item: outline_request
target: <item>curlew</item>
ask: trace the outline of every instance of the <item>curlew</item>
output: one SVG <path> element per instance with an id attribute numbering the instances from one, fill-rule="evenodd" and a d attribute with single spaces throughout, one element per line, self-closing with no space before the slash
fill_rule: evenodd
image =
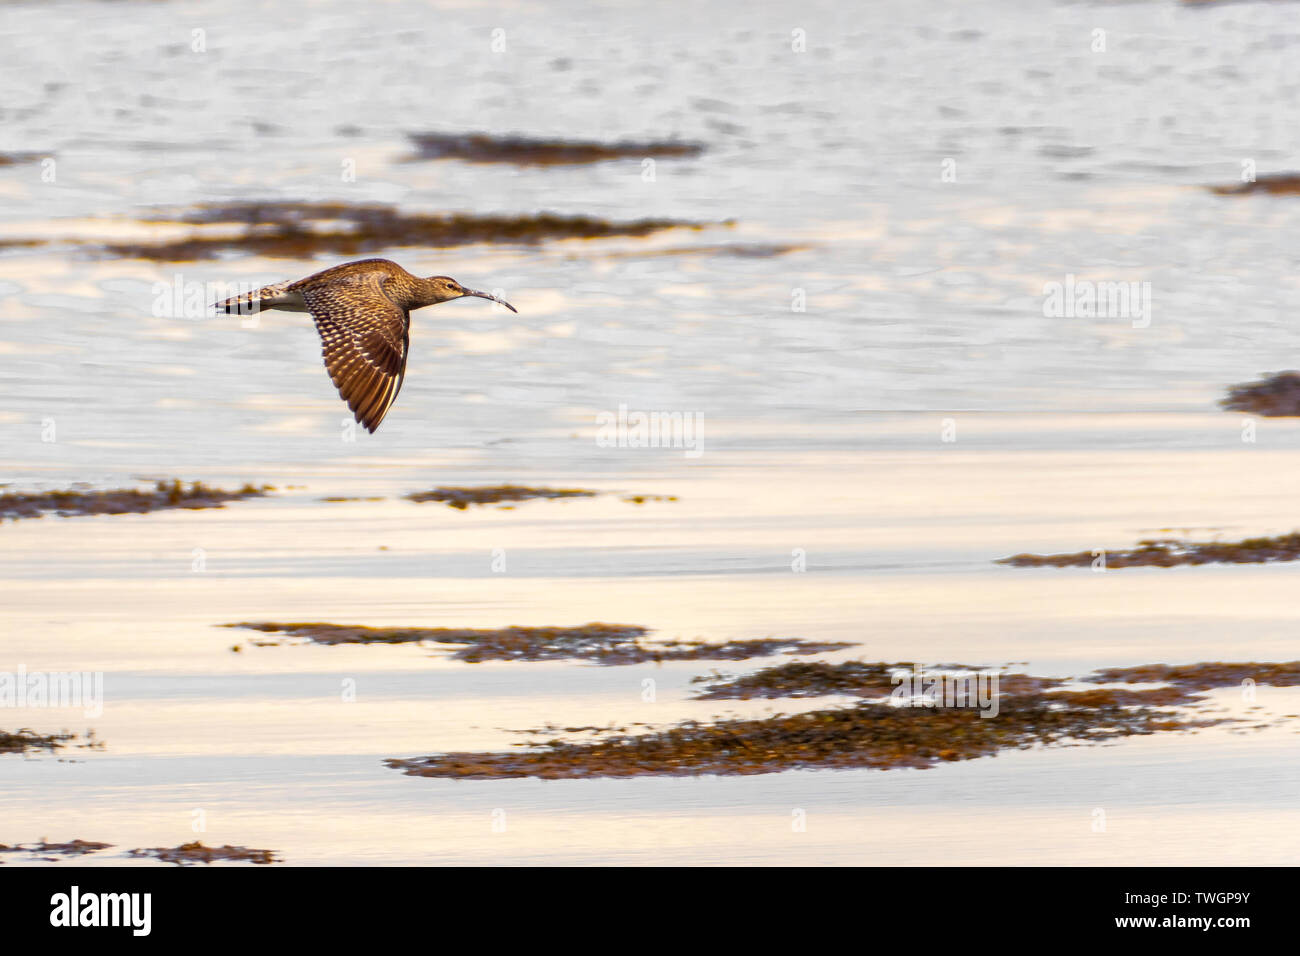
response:
<path id="1" fill-rule="evenodd" d="M 478 297 L 492 300 L 516 312 L 512 305 L 489 293 L 468 289 L 447 276 L 417 277 L 388 259 L 367 259 L 338 265 L 296 281 L 277 283 L 215 304 L 219 312 L 245 315 L 268 309 L 310 313 L 321 338 L 324 362 L 331 379 L 358 422 L 373 434 L 401 390 L 408 355 L 410 311 L 462 297 Z"/>

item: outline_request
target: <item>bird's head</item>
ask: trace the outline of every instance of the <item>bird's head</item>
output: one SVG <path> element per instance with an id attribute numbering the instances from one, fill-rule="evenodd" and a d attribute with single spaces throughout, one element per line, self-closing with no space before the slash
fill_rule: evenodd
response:
<path id="1" fill-rule="evenodd" d="M 452 278 L 445 276 L 434 276 L 425 280 L 427 285 L 436 297 L 436 301 L 443 302 L 462 297 L 481 297 L 499 303 L 512 311 L 517 312 L 515 308 L 504 300 L 490 293 L 466 288 Z"/>

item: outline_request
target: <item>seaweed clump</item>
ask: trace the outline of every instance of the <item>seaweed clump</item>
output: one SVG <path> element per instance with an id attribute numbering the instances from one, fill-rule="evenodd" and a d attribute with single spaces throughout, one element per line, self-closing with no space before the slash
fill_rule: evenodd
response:
<path id="1" fill-rule="evenodd" d="M 864 701 L 854 706 L 752 719 L 731 719 L 710 723 L 689 721 L 655 732 L 631 736 L 618 734 L 593 742 L 575 743 L 559 740 L 536 743 L 526 752 L 451 753 L 410 759 L 388 759 L 386 765 L 415 776 L 514 778 L 626 777 L 644 775 L 755 774 L 797 769 L 928 768 L 944 762 L 988 756 L 1005 749 L 1020 749 L 1070 740 L 1095 741 L 1189 727 L 1193 724 L 1151 707 L 1131 707 L 1104 693 L 1075 701 L 1063 694 L 1003 696 L 997 718 L 984 720 L 975 708 L 901 707 Z"/>
<path id="2" fill-rule="evenodd" d="M 1106 568 L 1145 567 L 1168 567 L 1180 565 L 1200 565 L 1214 563 L 1272 563 L 1300 559 L 1300 531 L 1279 536 L 1251 538 L 1236 542 L 1189 542 L 1176 539 L 1142 540 L 1135 549 L 1102 552 Z M 1098 555 L 1091 551 L 1055 555 L 1021 554 L 999 559 L 995 563 L 1018 567 L 1088 567 L 1098 560 Z"/>
<path id="3" fill-rule="evenodd" d="M 271 850 L 226 845 L 219 847 L 209 847 L 197 841 L 170 848 L 156 848 L 132 849 L 128 854 L 135 857 L 153 857 L 163 862 L 185 865 L 197 863 L 207 864 L 220 861 L 239 862 L 249 862 L 255 864 L 271 864 L 279 861 Z"/>
<path id="4" fill-rule="evenodd" d="M 904 675 L 916 666 L 912 663 L 863 662 L 854 660 L 835 664 L 818 661 L 794 661 L 765 668 L 753 674 L 727 677 L 717 674 L 693 678 L 691 682 L 709 685 L 694 699 L 802 698 L 833 695 L 847 695 L 865 698 L 889 697 L 900 685 L 899 674 Z M 998 686 L 1002 692 L 1015 694 L 1038 693 L 1066 684 L 1066 679 L 998 673 Z M 928 669 L 934 674 L 957 672 L 972 674 L 983 669 L 971 665 L 950 664 Z"/>
<path id="5" fill-rule="evenodd" d="M 587 216 L 563 216 L 551 213 L 523 215 L 408 212 L 387 204 L 247 202 L 201 205 L 183 210 L 163 210 L 141 221 L 200 225 L 235 224 L 243 227 L 237 234 L 197 232 L 173 241 L 105 243 L 98 248 L 107 256 L 162 261 L 192 261 L 212 258 L 228 251 L 275 258 L 303 259 L 325 254 L 350 256 L 402 247 L 442 248 L 478 243 L 536 244 L 546 240 L 640 237 L 671 228 L 701 229 L 705 224 L 665 219 L 646 219 L 618 222 Z"/>
<path id="6" fill-rule="evenodd" d="M 557 489 L 511 485 L 468 487 L 440 487 L 427 491 L 408 494 L 405 498 L 417 502 L 444 502 L 450 507 L 464 511 L 472 504 L 479 505 L 540 499 L 550 499 L 597 496 L 598 492 L 584 489 Z"/>
<path id="7" fill-rule="evenodd" d="M 1276 173 L 1260 176 L 1253 180 L 1227 185 L 1214 185 L 1207 187 L 1214 193 L 1220 195 L 1246 195 L 1256 193 L 1265 193 L 1273 195 L 1300 195 L 1300 173 Z"/>
<path id="8" fill-rule="evenodd" d="M 891 664 L 879 662 L 850 661 L 834 664 L 817 661 L 805 662 L 796 661 L 764 669 L 753 674 L 729 678 L 714 675 L 693 678 L 692 683 L 706 683 L 711 685 L 695 699 L 798 698 L 842 694 L 864 697 L 887 696 L 896 685 L 891 676 L 901 668 L 911 668 L 911 663 Z"/>
<path id="9" fill-rule="evenodd" d="M 62 516 L 144 513 L 171 508 L 199 509 L 224 507 L 226 502 L 261 496 L 274 489 L 270 486 L 256 487 L 248 483 L 234 492 L 213 488 L 196 481 L 187 488 L 178 479 L 171 482 L 159 481 L 153 490 L 119 489 L 100 491 L 60 491 L 30 494 L 0 493 L 0 518 L 38 518 L 49 512 Z"/>
<path id="10" fill-rule="evenodd" d="M 75 733 L 63 732 L 52 734 L 41 734 L 26 728 L 20 728 L 12 732 L 0 731 L 0 753 L 24 753 L 30 751 L 44 751 L 53 752 L 64 747 L 71 741 L 78 739 Z"/>
<path id="11" fill-rule="evenodd" d="M 704 152 L 701 144 L 675 141 L 622 141 L 610 143 L 548 139 L 519 136 L 496 136 L 478 133 L 408 133 L 417 151 L 416 159 L 455 159 L 476 163 L 508 163 L 525 166 L 568 165 L 587 164 L 620 159 L 695 157 Z"/>
<path id="12" fill-rule="evenodd" d="M 493 660 L 531 661 L 578 660 L 605 665 L 616 665 L 685 660 L 742 660 L 778 654 L 818 653 L 850 646 L 846 644 L 806 642 L 795 638 L 773 638 L 729 641 L 718 645 L 700 641 L 669 641 L 645 643 L 641 639 L 650 632 L 646 627 L 595 622 L 575 627 L 510 627 L 494 629 L 375 627 L 321 623 L 299 623 L 247 622 L 223 625 L 306 638 L 318 644 L 417 643 L 423 642 L 466 645 L 450 656 L 473 664 Z"/>
<path id="13" fill-rule="evenodd" d="M 34 844 L 0 845 L 0 853 L 26 853 L 37 859 L 47 862 L 55 862 L 60 857 L 73 857 L 87 855 L 111 847 L 112 844 L 75 839 L 65 843 L 50 843 L 43 839 Z"/>
<path id="14" fill-rule="evenodd" d="M 1300 661 L 1281 663 L 1158 665 L 1100 670 L 1081 679 L 1082 683 L 1131 685 L 1064 688 L 1065 679 L 1016 674 L 998 677 L 996 712 L 992 715 L 966 701 L 956 706 L 926 705 L 912 701 L 906 706 L 865 699 L 853 705 L 757 718 L 690 721 L 631 736 L 621 728 L 567 728 L 597 735 L 595 740 L 532 740 L 520 751 L 447 753 L 386 761 L 386 765 L 409 775 L 458 778 L 537 778 L 624 777 L 647 775 L 756 774 L 796 769 L 929 768 L 942 763 L 995 755 L 999 751 L 1071 743 L 1088 744 L 1130 736 L 1198 729 L 1234 721 L 1228 717 L 1203 717 L 1190 708 L 1205 701 L 1202 691 L 1251 679 L 1257 683 L 1290 686 L 1300 683 Z M 865 698 L 882 696 L 889 673 L 909 669 L 909 664 L 850 662 L 838 666 L 782 664 L 739 679 L 722 680 L 701 697 L 803 697 L 823 693 L 846 693 Z M 942 670 L 972 670 L 968 665 L 938 665 Z"/>
<path id="15" fill-rule="evenodd" d="M 1288 662 L 1207 662 L 1185 665 L 1151 664 L 1122 668 L 1109 668 L 1096 671 L 1088 680 L 1101 683 L 1119 682 L 1134 683 L 1164 683 L 1196 691 L 1239 685 L 1246 681 L 1273 686 L 1300 686 L 1300 661 Z"/>
<path id="16" fill-rule="evenodd" d="M 1300 372 L 1285 371 L 1268 376 L 1256 381 L 1230 387 L 1227 396 L 1218 403 L 1226 410 L 1254 413 L 1264 417 L 1281 417 L 1300 416 Z"/>

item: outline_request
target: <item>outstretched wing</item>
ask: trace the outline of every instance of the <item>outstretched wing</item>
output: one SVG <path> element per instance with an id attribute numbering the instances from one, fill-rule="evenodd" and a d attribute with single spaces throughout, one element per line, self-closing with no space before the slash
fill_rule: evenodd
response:
<path id="1" fill-rule="evenodd" d="M 324 362 L 332 381 L 358 421 L 371 433 L 376 430 L 399 393 L 403 381 L 409 342 L 409 313 L 397 306 L 381 289 L 381 274 L 371 273 L 356 276 L 350 281 L 338 281 L 302 291 L 303 299 L 314 320 L 322 341 Z"/>

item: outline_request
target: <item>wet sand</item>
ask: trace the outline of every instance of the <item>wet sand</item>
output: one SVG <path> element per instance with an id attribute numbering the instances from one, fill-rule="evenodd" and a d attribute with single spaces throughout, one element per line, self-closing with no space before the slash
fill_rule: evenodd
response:
<path id="1" fill-rule="evenodd" d="M 0 593 L 14 628 L 8 651 L 30 667 L 104 669 L 106 706 L 99 719 L 60 711 L 37 712 L 40 724 L 94 729 L 109 745 L 66 766 L 51 759 L 0 758 L 0 804 L 11 840 L 88 838 L 130 846 L 178 845 L 198 835 L 204 843 L 275 847 L 288 862 L 767 861 L 907 861 L 941 846 L 946 862 L 986 860 L 991 839 L 1005 861 L 1131 862 L 1280 862 L 1294 850 L 1276 831 L 1293 793 L 1297 689 L 1261 687 L 1253 704 L 1231 689 L 1210 692 L 1216 708 L 1255 724 L 1124 740 L 1104 746 L 1015 752 L 917 771 L 794 771 L 749 779 L 743 791 L 725 777 L 539 782 L 406 779 L 382 761 L 438 752 L 509 750 L 538 725 L 663 727 L 681 720 L 797 712 L 852 698 L 697 701 L 704 661 L 608 667 L 562 661 L 465 663 L 407 644 L 231 648 L 230 620 L 363 620 L 372 626 L 503 627 L 516 623 L 635 619 L 667 639 L 722 641 L 777 635 L 859 644 L 815 659 L 958 660 L 1056 676 L 1155 662 L 1293 659 L 1292 614 L 1286 566 L 1036 570 L 999 567 L 993 559 L 1016 547 L 1136 533 L 1157 513 L 1174 526 L 1203 524 L 1220 484 L 1236 480 L 1236 455 L 1207 451 L 1039 452 L 1002 448 L 820 453 L 795 463 L 749 452 L 720 452 L 700 462 L 662 456 L 620 459 L 629 477 L 595 482 L 586 475 L 506 467 L 508 451 L 484 449 L 472 463 L 438 470 L 448 484 L 489 484 L 494 476 L 559 488 L 575 484 L 610 493 L 516 510 L 432 508 L 402 499 L 429 465 L 416 459 L 350 478 L 342 473 L 279 475 L 284 491 L 222 510 L 91 517 L 7 526 Z M 1221 496 L 1212 519 L 1223 527 L 1272 530 L 1289 509 L 1288 469 L 1300 452 L 1258 450 L 1268 460 L 1251 498 Z M 659 511 L 629 507 L 613 493 L 633 487 L 679 495 Z M 120 795 L 97 833 L 84 833 L 83 808 L 107 791 Z M 1140 478 L 1176 468 L 1184 475 L 1175 490 Z M 1098 439 L 1135 424 L 1092 417 Z M 876 425 L 878 437 L 909 428 L 895 416 Z M 1104 834 L 1089 830 L 1097 806 L 1112 821 Z M 808 832 L 790 832 L 793 810 L 807 811 Z M 205 810 L 208 831 L 189 832 L 192 810 Z M 342 508 L 319 499 L 338 494 L 367 498 Z M 722 666 L 729 672 L 756 670 L 778 658 Z M 1174 441 L 1190 422 L 1174 415 L 1165 440 Z M 492 571 L 492 549 L 505 547 L 506 571 Z M 191 570 L 193 547 L 207 553 L 206 571 Z M 805 551 L 807 571 L 792 571 L 793 550 Z M 494 811 L 505 813 L 506 833 L 493 833 Z"/>
<path id="2" fill-rule="evenodd" d="M 1288 112 L 1296 65 L 1274 41 L 1290 29 L 1288 5 L 1052 4 L 1030 19 L 1015 0 L 916 6 L 889 0 L 846 20 L 843 4 L 708 9 L 677 23 L 657 9 L 564 4 L 521 16 L 507 55 L 485 55 L 481 21 L 406 4 L 385 9 L 384 34 L 338 29 L 356 10 L 323 0 L 319 18 L 236 1 L 208 11 L 204 55 L 153 27 L 154 5 L 60 3 L 7 8 L 13 44 L 0 149 L 0 318 L 6 491 L 48 495 L 82 482 L 103 492 L 161 479 L 280 489 L 223 508 L 12 521 L 0 526 L 0 669 L 103 671 L 104 712 L 43 708 L 2 714 L 1 728 L 94 735 L 103 747 L 0 754 L 0 843 L 111 842 L 77 862 L 166 866 L 129 848 L 268 847 L 287 864 L 446 863 L 1290 864 L 1295 860 L 1296 687 L 1213 688 L 1205 709 L 1235 723 L 899 769 L 798 770 L 747 776 L 478 780 L 407 777 L 384 763 L 434 754 L 511 752 L 537 727 L 656 728 L 855 705 L 854 695 L 700 700 L 702 687 L 788 661 L 465 661 L 414 642 L 260 646 L 224 622 L 314 622 L 481 631 L 627 621 L 669 642 L 783 640 L 854 644 L 815 661 L 964 662 L 1056 679 L 1107 668 L 1295 660 L 1294 564 L 1017 568 L 994 563 L 1009 554 L 1062 555 L 1156 540 L 1232 542 L 1294 534 L 1300 421 L 1262 416 L 1288 405 L 1288 388 L 1245 416 L 1218 406 L 1229 388 L 1294 364 L 1278 351 L 1293 339 L 1294 178 L 1300 157 L 1275 120 Z M 205 320 L 206 286 L 296 279 L 363 250 L 508 295 L 519 315 L 448 304 L 415 316 L 409 381 L 376 440 L 350 434 L 305 315 Z M 601 446 L 595 417 L 623 407 L 703 415 L 703 453 Z M 1048 315 L 1044 286 L 1069 280 L 1149 283 L 1153 308 L 1140 317 Z M 513 485 L 599 491 L 595 497 L 454 508 L 403 497 L 434 488 Z M 606 157 L 562 144 L 701 144 L 693 155 Z M 450 134 L 461 157 L 412 160 L 411 132 Z M 1242 154 L 1258 157 L 1260 186 L 1241 187 Z M 1104 20 L 1110 53 L 1088 51 L 1088 32 Z M 807 51 L 791 49 L 792 22 L 807 28 Z"/>

